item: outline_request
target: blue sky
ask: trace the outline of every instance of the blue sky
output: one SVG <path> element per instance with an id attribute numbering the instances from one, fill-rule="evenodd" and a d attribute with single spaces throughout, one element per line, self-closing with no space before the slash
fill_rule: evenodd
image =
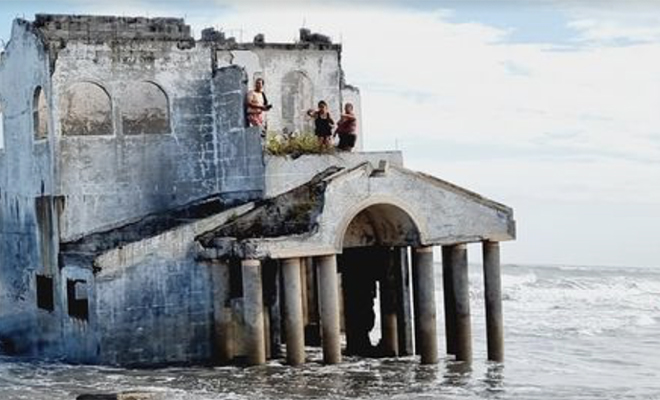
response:
<path id="1" fill-rule="evenodd" d="M 342 61 L 349 82 L 362 89 L 364 135 L 366 150 L 402 149 L 407 167 L 436 175 L 515 208 L 519 240 L 503 245 L 504 262 L 562 264 L 660 266 L 660 131 L 660 2 L 649 1 L 514 1 L 377 1 L 355 6 L 354 2 L 308 1 L 279 2 L 275 9 L 265 1 L 133 1 L 95 2 L 78 0 L 60 1 L 0 1 L 0 38 L 8 40 L 10 21 L 17 15 L 31 19 L 35 12 L 80 13 L 185 17 L 196 33 L 211 25 L 249 41 L 257 33 L 264 32 L 268 41 L 292 41 L 302 25 L 327 34 L 344 45 Z"/>

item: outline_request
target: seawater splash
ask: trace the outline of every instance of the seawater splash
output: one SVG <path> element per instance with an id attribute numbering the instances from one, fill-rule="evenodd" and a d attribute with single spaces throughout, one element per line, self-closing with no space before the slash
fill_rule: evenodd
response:
<path id="1" fill-rule="evenodd" d="M 526 271 L 524 275 L 508 274 L 510 267 L 505 267 L 503 282 L 503 290 L 505 301 L 505 309 L 511 309 L 518 313 L 539 313 L 539 318 L 529 318 L 520 328 L 522 332 L 559 337 L 572 337 L 576 335 L 615 335 L 633 329 L 638 326 L 649 326 L 658 322 L 650 313 L 658 311 L 660 291 L 660 275 L 654 271 L 634 269 L 629 273 L 623 269 L 575 267 L 553 267 L 537 268 L 534 272 Z M 518 328 L 514 321 L 513 327 Z"/>
<path id="2" fill-rule="evenodd" d="M 547 400 L 562 399 L 627 399 L 660 400 L 660 268 L 605 268 L 558 266 L 522 266 L 504 265 L 502 271 L 505 326 L 505 364 L 487 363 L 486 355 L 482 273 L 480 267 L 470 266 L 474 361 L 470 368 L 445 357 L 437 366 L 421 366 L 416 358 L 386 359 L 346 358 L 341 365 L 325 366 L 321 364 L 322 355 L 319 348 L 307 348 L 309 363 L 300 368 L 290 368 L 277 359 L 262 367 L 178 368 L 143 370 L 87 366 L 72 366 L 0 357 L 0 400 L 71 400 L 81 393 L 112 393 L 134 391 L 155 393 L 169 400 L 254 399 L 413 399 L 503 399 Z M 444 347 L 441 268 L 437 268 L 437 286 L 439 347 L 442 354 Z"/>

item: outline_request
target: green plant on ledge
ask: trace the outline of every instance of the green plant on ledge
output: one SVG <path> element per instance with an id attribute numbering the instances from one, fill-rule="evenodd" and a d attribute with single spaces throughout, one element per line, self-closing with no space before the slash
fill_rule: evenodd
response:
<path id="1" fill-rule="evenodd" d="M 268 154 L 276 156 L 289 156 L 296 158 L 304 154 L 331 154 L 335 152 L 334 146 L 322 146 L 318 141 L 317 137 L 311 132 L 294 133 L 268 131 L 266 137 L 265 148 Z"/>

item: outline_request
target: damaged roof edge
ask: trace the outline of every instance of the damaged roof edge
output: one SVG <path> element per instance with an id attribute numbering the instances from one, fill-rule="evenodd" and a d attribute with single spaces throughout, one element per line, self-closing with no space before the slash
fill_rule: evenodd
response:
<path id="1" fill-rule="evenodd" d="M 510 207 L 487 198 L 477 193 L 464 188 L 452 183 L 422 172 L 409 170 L 405 168 L 401 168 L 397 166 L 393 166 L 391 167 L 402 173 L 420 178 L 433 184 L 439 185 L 457 194 L 466 196 L 475 201 L 488 207 L 494 208 L 499 211 L 507 213 L 511 218 L 513 215 L 513 209 Z"/>
<path id="2" fill-rule="evenodd" d="M 317 174 L 306 183 L 274 197 L 261 200 L 254 209 L 234 218 L 227 223 L 211 231 L 204 233 L 194 238 L 205 247 L 210 247 L 214 246 L 215 239 L 219 237 L 231 238 L 238 243 L 246 239 L 257 237 L 270 238 L 300 234 L 314 231 L 318 217 L 322 212 L 324 206 L 325 188 L 329 179 L 344 172 L 343 168 L 334 166 L 328 168 Z"/>
<path id="3" fill-rule="evenodd" d="M 259 34 L 252 42 L 239 42 L 233 37 L 226 37 L 224 32 L 211 27 L 202 29 L 200 37 L 196 39 L 193 35 L 191 26 L 187 24 L 185 18 L 171 17 L 120 16 L 110 15 L 72 14 L 60 14 L 36 13 L 33 21 L 21 19 L 33 29 L 39 31 L 46 44 L 50 42 L 82 41 L 91 43 L 133 41 L 164 41 L 190 43 L 182 49 L 194 47 L 195 43 L 207 44 L 219 50 L 282 49 L 286 50 L 307 49 L 341 51 L 342 45 L 337 43 L 333 43 L 329 36 L 317 33 L 313 33 L 306 29 L 302 29 L 298 40 L 286 43 L 274 42 L 266 42 L 263 34 Z"/>

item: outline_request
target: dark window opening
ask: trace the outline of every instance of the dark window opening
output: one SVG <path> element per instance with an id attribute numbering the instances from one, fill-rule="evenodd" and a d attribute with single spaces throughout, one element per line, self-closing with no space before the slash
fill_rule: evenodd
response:
<path id="1" fill-rule="evenodd" d="M 89 317 L 89 310 L 87 290 L 87 283 L 83 280 L 67 280 L 67 293 L 68 313 L 71 317 L 87 321 Z"/>
<path id="2" fill-rule="evenodd" d="M 36 198 L 35 199 L 35 205 L 37 220 L 39 239 L 39 243 L 42 263 L 44 266 L 44 272 L 47 274 L 52 274 L 53 269 L 56 264 L 52 242 L 53 242 L 53 223 L 52 219 L 53 215 L 52 202 L 52 197 L 48 196 L 41 196 Z"/>
<path id="3" fill-rule="evenodd" d="M 230 294 L 231 299 L 243 297 L 242 274 L 242 268 L 240 260 L 231 260 L 229 264 Z"/>
<path id="4" fill-rule="evenodd" d="M 33 124 L 34 136 L 36 140 L 46 139 L 48 135 L 47 117 L 48 115 L 48 105 L 42 88 L 39 85 L 34 91 L 32 108 L 33 112 Z"/>
<path id="5" fill-rule="evenodd" d="M 54 311 L 54 295 L 53 278 L 48 276 L 40 275 L 36 275 L 37 303 L 38 308 L 50 311 Z"/>

